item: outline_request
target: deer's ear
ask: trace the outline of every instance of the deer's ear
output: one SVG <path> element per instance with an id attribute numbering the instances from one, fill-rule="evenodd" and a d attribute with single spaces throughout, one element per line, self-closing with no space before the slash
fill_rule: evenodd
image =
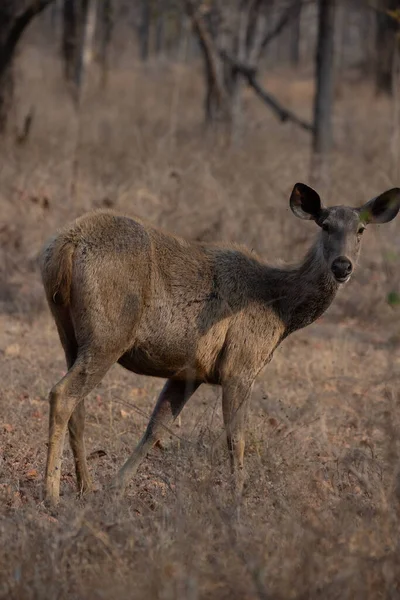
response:
<path id="1" fill-rule="evenodd" d="M 374 198 L 358 209 L 360 215 L 360 219 L 364 222 L 373 224 L 386 223 L 395 218 L 400 208 L 400 188 L 393 188 Z"/>
<path id="2" fill-rule="evenodd" d="M 293 213 L 299 218 L 309 220 L 317 220 L 320 216 L 322 208 L 320 196 L 317 192 L 310 187 L 302 183 L 296 183 L 290 197 L 290 206 Z"/>

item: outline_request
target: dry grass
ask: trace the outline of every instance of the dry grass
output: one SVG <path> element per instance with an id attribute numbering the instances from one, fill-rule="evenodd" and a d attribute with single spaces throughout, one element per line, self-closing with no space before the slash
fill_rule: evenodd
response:
<path id="1" fill-rule="evenodd" d="M 62 483 L 63 501 L 57 513 L 47 512 L 40 499 L 47 440 L 47 392 L 65 370 L 62 349 L 45 305 L 34 261 L 41 243 L 57 226 L 88 209 L 106 203 L 190 237 L 235 240 L 254 248 L 269 260 L 299 260 L 314 234 L 313 225 L 299 222 L 288 211 L 288 194 L 294 182 L 308 179 L 309 141 L 307 134 L 280 124 L 250 95 L 246 96 L 248 127 L 240 149 L 228 149 L 214 132 L 202 132 L 199 73 L 185 66 L 151 65 L 147 73 L 139 67 L 119 68 L 111 76 L 108 89 L 99 93 L 94 80 L 88 91 L 80 122 L 78 179 L 73 200 L 69 195 L 78 124 L 53 62 L 32 46 L 26 46 L 20 60 L 19 112 L 31 102 L 37 106 L 31 139 L 21 148 L 8 141 L 0 149 L 1 254 L 0 269 L 0 406 L 0 597 L 9 599 L 84 598 L 153 598 L 372 599 L 400 597 L 398 484 L 400 421 L 399 371 L 400 315 L 385 302 L 388 293 L 399 288 L 399 222 L 367 231 L 359 271 L 321 320 L 284 343 L 254 389 L 246 462 L 248 480 L 239 524 L 230 519 L 226 455 L 217 388 L 202 388 L 183 413 L 182 426 L 148 457 L 124 499 L 116 504 L 103 489 L 139 438 L 163 381 L 137 377 L 115 366 L 88 400 L 87 444 L 93 476 L 101 489 L 86 500 L 75 499 L 72 458 L 66 448 Z M 335 113 L 337 150 L 332 160 L 331 183 L 325 191 L 326 202 L 359 204 L 395 183 L 390 148 L 392 110 L 387 100 L 375 99 L 366 84 L 343 84 Z M 270 81 L 272 91 L 305 116 L 309 116 L 312 87 L 309 77 L 275 72 Z"/>

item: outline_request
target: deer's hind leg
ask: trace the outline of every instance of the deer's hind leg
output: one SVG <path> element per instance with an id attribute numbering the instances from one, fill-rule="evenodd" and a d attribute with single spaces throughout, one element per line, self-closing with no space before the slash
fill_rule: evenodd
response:
<path id="1" fill-rule="evenodd" d="M 112 485 L 113 488 L 121 492 L 124 490 L 128 482 L 136 472 L 141 463 L 155 443 L 160 440 L 162 436 L 180 414 L 186 403 L 202 382 L 189 380 L 175 380 L 169 379 L 165 384 L 154 409 L 144 434 L 134 451 L 119 471 Z"/>
<path id="2" fill-rule="evenodd" d="M 73 455 L 77 480 L 77 488 L 80 493 L 89 492 L 92 488 L 92 482 L 87 464 L 86 451 L 84 438 L 85 420 L 85 401 L 83 397 L 78 403 L 72 413 L 68 423 L 69 437 L 70 444 Z M 67 369 L 71 369 L 77 357 L 78 347 L 72 322 L 68 308 L 59 308 L 57 311 L 57 317 L 56 322 L 59 335 L 66 357 Z"/>
<path id="3" fill-rule="evenodd" d="M 73 411 L 68 423 L 70 445 L 73 453 L 76 475 L 78 492 L 81 494 L 89 492 L 93 489 L 92 481 L 87 464 L 86 449 L 84 437 L 85 421 L 85 400 L 81 399 Z"/>
<path id="4" fill-rule="evenodd" d="M 75 335 L 71 319 L 66 308 L 52 307 L 60 337 L 66 356 L 69 369 L 67 373 L 52 389 L 49 397 L 50 407 L 49 430 L 49 440 L 45 478 L 45 497 L 52 504 L 57 504 L 59 497 L 62 455 L 67 427 L 69 428 L 71 448 L 73 452 L 79 489 L 83 491 L 91 488 L 91 482 L 87 466 L 84 439 L 84 398 L 102 379 L 106 373 L 122 352 L 115 333 L 109 336 L 95 331 L 91 332 L 85 331 L 83 339 L 90 339 L 90 344 L 80 344 Z"/>
<path id="5" fill-rule="evenodd" d="M 62 454 L 67 427 L 72 416 L 72 421 L 70 427 L 73 431 L 72 438 L 72 443 L 75 459 L 81 458 L 82 462 L 76 467 L 80 478 L 85 477 L 86 456 L 84 458 L 83 431 L 82 423 L 83 419 L 83 412 L 78 406 L 86 395 L 99 383 L 105 374 L 115 361 L 115 357 L 102 357 L 100 349 L 93 348 L 82 352 L 78 352 L 76 359 L 66 375 L 53 387 L 50 393 L 49 441 L 45 479 L 45 496 L 50 503 L 57 504 L 59 496 Z"/>

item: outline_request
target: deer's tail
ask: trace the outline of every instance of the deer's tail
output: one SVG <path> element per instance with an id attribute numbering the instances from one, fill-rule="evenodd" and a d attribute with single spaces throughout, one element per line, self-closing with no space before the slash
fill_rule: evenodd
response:
<path id="1" fill-rule="evenodd" d="M 61 233 L 48 242 L 42 250 L 39 260 L 42 279 L 48 302 L 50 307 L 57 305 L 59 306 L 68 307 L 70 303 L 70 295 L 72 276 L 73 257 L 75 249 L 75 245 L 71 239 L 66 235 Z"/>

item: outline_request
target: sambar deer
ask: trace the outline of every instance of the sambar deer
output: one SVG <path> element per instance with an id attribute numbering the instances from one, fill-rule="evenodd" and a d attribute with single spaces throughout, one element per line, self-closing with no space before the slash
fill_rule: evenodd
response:
<path id="1" fill-rule="evenodd" d="M 331 304 L 340 285 L 350 278 L 359 253 L 361 236 L 368 223 L 387 223 L 397 215 L 400 205 L 400 188 L 391 189 L 356 209 L 345 206 L 323 207 L 317 191 L 298 182 L 291 193 L 290 207 L 297 217 L 314 221 L 320 229 L 315 242 L 299 265 L 287 268 L 269 267 L 253 253 L 235 245 L 193 242 L 163 232 L 141 221 L 109 211 L 93 212 L 82 216 L 55 235 L 43 249 L 40 259 L 42 277 L 47 298 L 66 356 L 68 372 L 50 391 L 49 441 L 45 479 L 45 496 L 50 503 L 58 503 L 62 454 L 67 427 L 75 463 L 79 492 L 91 490 L 91 481 L 86 461 L 84 437 L 84 398 L 100 381 L 115 361 L 135 373 L 167 379 L 143 437 L 116 477 L 113 486 L 122 491 L 150 449 L 177 417 L 190 397 L 202 383 L 222 385 L 222 407 L 232 470 L 239 492 L 243 484 L 244 430 L 253 383 L 260 370 L 270 361 L 276 347 L 291 333 L 315 321 Z"/>

